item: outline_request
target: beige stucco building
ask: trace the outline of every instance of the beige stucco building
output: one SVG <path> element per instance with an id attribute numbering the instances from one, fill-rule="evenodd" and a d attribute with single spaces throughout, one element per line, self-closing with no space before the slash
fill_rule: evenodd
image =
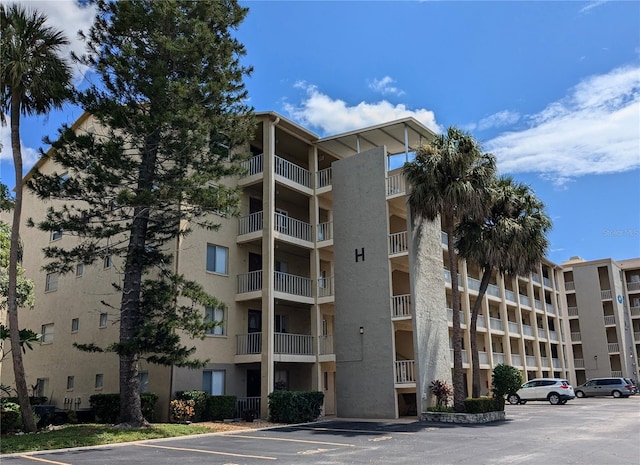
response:
<path id="1" fill-rule="evenodd" d="M 226 311 L 202 308 L 203 313 L 224 323 L 203 340 L 194 340 L 198 358 L 211 360 L 203 370 L 141 364 L 143 389 L 159 394 L 158 417 L 166 420 L 169 399 L 179 390 L 204 389 L 212 394 L 230 394 L 238 397 L 238 411 L 255 408 L 267 417 L 267 397 L 277 383 L 291 390 L 321 390 L 325 395 L 323 414 L 345 417 L 398 418 L 425 410 L 429 401 L 428 386 L 433 379 L 451 380 L 451 279 L 446 268 L 446 240 L 437 223 L 414 224 L 407 212 L 406 186 L 400 168 L 413 147 L 428 141 L 434 134 L 412 117 L 323 139 L 275 112 L 258 113 L 258 125 L 250 147 L 253 157 L 246 163 L 247 175 L 229 182 L 242 188 L 240 218 L 220 216 L 221 230 L 214 232 L 197 229 L 175 243 L 175 270 L 197 281 L 227 305 Z M 87 408 L 90 394 L 118 391 L 118 359 L 112 354 L 85 354 L 72 347 L 73 342 L 103 345 L 116 341 L 119 297 L 110 284 L 121 279 L 119 261 L 109 258 L 98 266 L 78 267 L 75 273 L 59 276 L 42 272 L 42 248 L 53 241 L 72 241 L 71 236 L 46 234 L 26 227 L 21 232 L 26 247 L 23 265 L 36 284 L 36 308 L 20 312 L 21 325 L 42 331 L 42 343 L 25 354 L 27 382 L 61 408 Z M 575 378 L 561 267 L 545 260 L 530 276 L 493 276 L 477 323 L 483 388 L 488 393 L 492 367 L 499 363 L 515 365 L 528 377 L 555 376 Z M 479 284 L 480 270 L 461 262 L 458 285 L 461 290 L 464 349 L 470 348 L 468 321 Z M 40 218 L 49 206 L 26 193 L 23 218 Z M 74 124 L 77 131 L 101 131 L 87 114 Z M 471 387 L 470 359 L 466 350 L 463 355 L 468 393 Z M 3 382 L 12 379 L 10 362 L 2 366 Z M 38 165 L 43 172 L 60 171 L 52 162 Z"/>
<path id="2" fill-rule="evenodd" d="M 638 365 L 638 355 L 640 351 L 640 258 L 618 261 L 606 259 L 586 261 L 577 256 L 562 264 L 564 276 L 570 333 L 573 348 L 576 382 L 580 384 L 593 377 L 620 376 L 636 380 L 640 379 L 640 371 Z"/>

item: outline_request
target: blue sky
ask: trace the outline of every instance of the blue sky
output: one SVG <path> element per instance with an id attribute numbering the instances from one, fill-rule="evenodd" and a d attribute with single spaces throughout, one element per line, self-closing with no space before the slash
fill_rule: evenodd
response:
<path id="1" fill-rule="evenodd" d="M 247 49 L 246 63 L 254 67 L 253 75 L 246 80 L 251 103 L 257 111 L 274 110 L 323 136 L 412 115 L 437 132 L 451 125 L 467 129 L 498 159 L 498 170 L 530 185 L 546 204 L 554 225 L 548 257 L 558 264 L 576 254 L 588 260 L 611 257 L 617 260 L 640 257 L 640 1 L 501 2 L 497 1 L 353 1 L 242 1 L 251 10 L 236 34 Z M 24 119 L 22 138 L 26 168 L 33 166 L 44 135 L 54 136 L 61 122 L 73 123 L 82 110 L 68 107 L 45 118 Z M 77 30 L 86 29 L 93 15 L 68 0 L 22 1 L 46 12 L 54 26 L 66 31 L 74 49 L 82 52 L 82 44 L 75 40 Z M 1 128 L 0 174 L 4 183 L 13 185 L 8 128 Z M 90 70 L 76 69 L 78 83 L 91 76 Z"/>

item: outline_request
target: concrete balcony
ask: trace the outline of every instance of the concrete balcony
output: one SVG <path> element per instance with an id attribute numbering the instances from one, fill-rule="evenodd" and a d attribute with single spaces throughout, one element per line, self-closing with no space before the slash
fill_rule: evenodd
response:
<path id="1" fill-rule="evenodd" d="M 640 291 L 640 282 L 627 282 L 627 290 L 630 291 Z"/>
<path id="2" fill-rule="evenodd" d="M 568 307 L 567 312 L 569 317 L 577 317 L 579 316 L 578 311 L 578 307 Z"/>
<path id="3" fill-rule="evenodd" d="M 565 283 L 565 290 L 568 291 L 575 291 L 575 283 L 572 281 L 568 281 L 566 282 Z"/>
<path id="4" fill-rule="evenodd" d="M 330 188 L 332 185 L 332 168 L 330 167 L 325 169 L 321 170 L 316 173 L 316 191 L 324 188 Z"/>
<path id="5" fill-rule="evenodd" d="M 333 222 L 327 222 L 325 223 L 321 223 L 317 225 L 317 236 L 316 238 L 318 242 L 333 241 Z M 321 244 L 318 245 L 321 246 Z"/>
<path id="6" fill-rule="evenodd" d="M 313 303 L 312 296 L 312 284 L 311 279 L 304 277 L 276 271 L 274 274 L 274 292 L 279 293 L 281 298 L 308 303 Z M 237 276 L 237 291 L 236 300 L 248 300 L 258 298 L 262 291 L 263 283 L 262 269 Z"/>
<path id="7" fill-rule="evenodd" d="M 489 320 L 491 330 L 496 331 L 504 332 L 504 329 L 502 319 L 490 317 Z"/>
<path id="8" fill-rule="evenodd" d="M 640 317 L 640 306 L 634 306 L 630 307 L 630 312 L 632 317 Z"/>
<path id="9" fill-rule="evenodd" d="M 389 234 L 389 255 L 396 255 L 403 254 L 408 252 L 408 235 L 407 231 Z"/>
<path id="10" fill-rule="evenodd" d="M 612 298 L 612 291 L 610 290 L 601 290 L 601 299 L 604 300 L 611 300 Z"/>
<path id="11" fill-rule="evenodd" d="M 401 172 L 390 176 L 386 179 L 387 187 L 387 197 L 391 197 L 400 195 L 404 195 L 406 192 L 406 184 L 405 179 Z"/>
<path id="12" fill-rule="evenodd" d="M 581 340 L 581 333 L 579 332 L 571 332 L 571 341 L 574 342 L 580 342 Z"/>
<path id="13" fill-rule="evenodd" d="M 511 357 L 512 365 L 517 366 L 523 366 L 522 360 L 523 360 L 521 355 L 519 354 L 511 354 Z"/>
<path id="14" fill-rule="evenodd" d="M 318 283 L 317 294 L 318 298 L 331 297 L 335 295 L 335 286 L 333 277 L 323 277 L 318 279 Z"/>
<path id="15" fill-rule="evenodd" d="M 412 317 L 411 296 L 410 294 L 391 296 L 392 319 L 407 319 Z"/>
<path id="16" fill-rule="evenodd" d="M 517 322 L 513 322 L 509 321 L 508 324 L 508 329 L 510 334 L 515 334 L 519 335 L 520 333 L 520 331 L 519 326 Z"/>
<path id="17" fill-rule="evenodd" d="M 291 187 L 303 187 L 309 189 L 311 188 L 311 175 L 310 171 L 283 158 L 276 155 L 274 159 L 276 179 L 279 177 L 283 178 L 285 184 L 293 185 Z"/>
<path id="18" fill-rule="evenodd" d="M 322 335 L 318 337 L 319 341 L 319 355 L 331 355 L 335 354 L 334 347 L 334 335 Z"/>
<path id="19" fill-rule="evenodd" d="M 274 333 L 274 354 L 310 356 L 314 355 L 313 346 L 313 338 L 311 335 L 280 333 Z M 261 354 L 262 350 L 262 332 L 251 333 L 236 335 L 236 355 L 246 355 Z"/>
<path id="20" fill-rule="evenodd" d="M 313 247 L 312 238 L 312 228 L 311 224 L 305 222 L 276 212 L 274 218 L 274 230 L 277 234 L 276 237 L 282 239 L 294 239 L 297 244 L 311 248 Z M 278 236 L 288 236 L 286 237 L 280 237 Z"/>
<path id="21" fill-rule="evenodd" d="M 523 324 L 522 327 L 523 335 L 531 337 L 535 337 L 533 327 Z"/>
<path id="22" fill-rule="evenodd" d="M 492 354 L 494 365 L 500 364 L 504 364 L 506 360 L 506 355 L 503 353 L 498 353 L 494 352 Z"/>
<path id="23" fill-rule="evenodd" d="M 238 219 L 238 235 L 237 242 L 240 243 L 262 238 L 263 222 L 263 212 L 259 211 Z"/>
<path id="24" fill-rule="evenodd" d="M 584 369 L 585 367 L 583 358 L 574 358 L 574 365 L 576 369 Z"/>
<path id="25" fill-rule="evenodd" d="M 394 361 L 395 375 L 395 385 L 403 385 L 410 384 L 415 385 L 416 380 L 415 367 L 415 360 L 405 360 L 401 361 Z"/>
<path id="26" fill-rule="evenodd" d="M 531 307 L 531 303 L 529 297 L 521 294 L 519 294 L 519 301 L 522 307 L 523 306 Z"/>
<path id="27" fill-rule="evenodd" d="M 615 326 L 616 324 L 615 316 L 613 315 L 604 315 L 604 325 L 607 326 Z"/>
<path id="28" fill-rule="evenodd" d="M 506 289 L 505 290 L 505 299 L 511 302 L 516 303 L 517 303 L 516 295 L 513 291 Z"/>
<path id="29" fill-rule="evenodd" d="M 619 345 L 618 343 L 608 343 L 607 345 L 608 349 L 608 353 L 618 353 L 620 352 Z"/>
<path id="30" fill-rule="evenodd" d="M 537 363 L 536 358 L 535 356 L 526 355 L 525 358 L 525 360 L 527 367 L 537 367 Z"/>

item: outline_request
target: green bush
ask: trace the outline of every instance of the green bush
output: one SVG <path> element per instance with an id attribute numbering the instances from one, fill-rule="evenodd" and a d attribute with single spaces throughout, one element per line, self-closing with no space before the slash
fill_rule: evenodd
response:
<path id="1" fill-rule="evenodd" d="M 302 423 L 316 420 L 320 415 L 324 397 L 323 393 L 319 391 L 275 391 L 268 395 L 269 403 L 269 421 L 277 423 L 284 423 L 288 424 L 295 423 Z"/>
<path id="2" fill-rule="evenodd" d="M 523 382 L 522 374 L 519 370 L 512 366 L 504 364 L 499 364 L 493 369 L 492 380 L 493 397 L 504 399 L 505 396 L 515 393 L 521 386 Z"/>
<path id="3" fill-rule="evenodd" d="M 201 421 L 210 419 L 206 417 L 207 403 L 208 395 L 205 391 L 199 390 L 191 390 L 187 391 L 176 391 L 176 400 L 192 400 L 194 403 L 194 416 L 191 421 Z"/>
<path id="4" fill-rule="evenodd" d="M 0 409 L 0 431 L 4 434 L 10 432 L 15 431 L 20 429 L 22 424 L 21 414 L 19 404 L 12 402 L 4 401 Z"/>
<path id="5" fill-rule="evenodd" d="M 504 398 L 481 397 L 479 398 L 469 398 L 465 399 L 464 404 L 466 413 L 483 413 L 497 411 L 504 411 Z"/>
<path id="6" fill-rule="evenodd" d="M 118 420 L 120 409 L 120 395 L 117 393 L 111 393 L 109 394 L 98 394 L 90 396 L 89 401 L 91 406 L 94 410 L 97 423 L 115 424 Z M 145 419 L 150 422 L 154 420 L 154 410 L 158 397 L 153 393 L 140 393 L 141 401 L 141 407 L 142 413 Z"/>
<path id="7" fill-rule="evenodd" d="M 206 406 L 205 419 L 215 421 L 221 421 L 221 420 L 233 418 L 236 404 L 236 396 L 208 396 Z"/>
<path id="8" fill-rule="evenodd" d="M 30 396 L 29 399 L 31 405 L 43 405 L 48 404 L 49 400 L 48 397 L 44 396 Z M 17 397 L 8 397 L 3 399 L 4 402 L 8 402 L 15 403 L 19 405 L 19 401 Z"/>

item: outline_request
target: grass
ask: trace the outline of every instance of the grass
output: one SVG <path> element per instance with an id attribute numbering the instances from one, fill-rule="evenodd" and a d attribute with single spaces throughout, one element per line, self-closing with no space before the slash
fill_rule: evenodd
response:
<path id="1" fill-rule="evenodd" d="M 80 425 L 66 425 L 54 430 L 47 430 L 32 434 L 12 435 L 3 436 L 0 441 L 0 453 L 4 454 L 44 450 L 49 450 L 76 447 L 119 443 L 135 441 L 216 432 L 215 428 L 203 426 L 176 424 L 153 424 L 151 428 L 133 429 L 117 429 L 108 425 L 94 424 L 82 424 Z"/>

